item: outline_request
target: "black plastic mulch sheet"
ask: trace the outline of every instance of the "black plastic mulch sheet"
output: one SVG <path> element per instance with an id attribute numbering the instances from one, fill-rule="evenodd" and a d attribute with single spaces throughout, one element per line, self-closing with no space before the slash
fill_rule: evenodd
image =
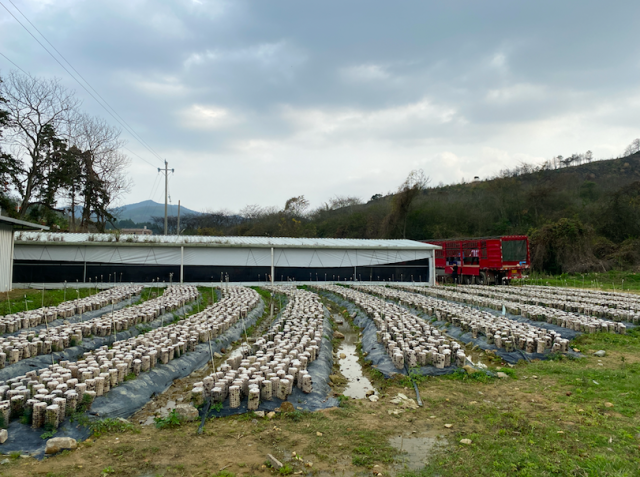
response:
<path id="1" fill-rule="evenodd" d="M 9 333 L 4 334 L 1 336 L 16 336 L 25 331 L 37 331 L 45 329 L 49 326 L 60 326 L 65 324 L 65 322 L 74 323 L 83 322 L 112 312 L 112 311 L 117 311 L 130 305 L 130 304 L 135 305 L 139 301 L 141 297 L 139 294 L 129 299 L 125 300 L 113 305 L 108 305 L 99 309 L 74 315 L 68 318 L 60 318 L 55 320 L 50 323 L 23 329 Z"/>
<path id="2" fill-rule="evenodd" d="M 383 344 L 377 341 L 376 333 L 377 329 L 373 320 L 368 317 L 365 312 L 353 303 L 342 298 L 335 294 L 329 292 L 321 291 L 318 293 L 324 297 L 347 309 L 350 315 L 356 314 L 353 323 L 362 330 L 361 344 L 363 352 L 368 353 L 364 360 L 371 362 L 373 367 L 379 371 L 388 378 L 397 373 L 407 375 L 406 369 L 397 369 L 393 364 Z M 457 367 L 453 366 L 439 369 L 432 366 L 424 366 L 422 367 L 412 368 L 411 373 L 415 374 L 436 376 L 441 375 L 450 374 L 454 372 Z"/>
<path id="3" fill-rule="evenodd" d="M 68 348 L 62 351 L 44 355 L 40 355 L 21 360 L 14 364 L 6 367 L 0 371 L 0 380 L 6 381 L 11 378 L 23 375 L 30 371 L 48 367 L 52 364 L 52 358 L 56 362 L 63 360 L 68 360 L 75 361 L 81 358 L 84 352 L 92 351 L 104 345 L 110 345 L 115 341 L 125 340 L 138 335 L 142 330 L 155 329 L 172 322 L 176 316 L 183 316 L 187 313 L 190 313 L 196 304 L 190 304 L 173 311 L 163 314 L 154 321 L 133 326 L 126 330 L 117 333 L 115 339 L 113 334 L 103 337 L 83 338 L 81 345 Z M 97 309 L 95 312 L 102 311 Z"/>
<path id="4" fill-rule="evenodd" d="M 137 379 L 121 383 L 104 396 L 96 398 L 88 414 L 94 418 L 127 418 L 143 407 L 155 394 L 159 394 L 167 390 L 174 380 L 187 376 L 195 370 L 205 366 L 210 359 L 209 343 L 200 343 L 195 350 L 171 361 L 165 365 L 159 364 L 148 372 L 140 373 Z M 1 447 L 3 453 L 18 451 L 28 453 L 37 458 L 43 458 L 46 441 L 40 437 L 46 431 L 42 428 L 34 429 L 13 419 L 8 429 L 9 438 Z M 264 301 L 259 304 L 244 320 L 239 321 L 222 336 L 211 342 L 212 352 L 218 352 L 243 335 L 245 327 L 251 327 L 262 314 L 264 309 Z M 67 417 L 60 427 L 54 437 L 71 437 L 77 440 L 85 440 L 92 432 L 86 427 L 71 423 Z M 148 324 L 156 328 L 161 325 L 162 320 L 158 319 Z M 164 316 L 172 319 L 173 314 L 183 314 L 182 308 Z M 123 334 L 133 332 L 131 329 L 118 335 L 118 339 L 125 339 L 129 336 L 119 337 Z M 64 353 L 56 353 L 56 359 L 60 359 Z M 187 312 L 195 305 L 186 305 Z M 43 367 L 50 365 L 50 354 L 49 360 Z M 85 351 L 79 350 L 79 356 Z"/>
<path id="5" fill-rule="evenodd" d="M 324 330 L 318 358 L 308 366 L 307 370 L 312 378 L 313 386 L 312 393 L 306 394 L 294 385 L 292 395 L 289 395 L 287 401 L 292 403 L 296 409 L 304 411 L 315 411 L 338 406 L 338 399 L 329 396 L 332 391 L 328 381 L 333 367 L 333 354 L 332 335 L 333 331 L 329 319 L 329 312 L 325 308 L 325 317 L 323 322 Z M 219 412 L 210 407 L 208 417 L 216 417 L 240 414 L 248 412 L 247 405 L 247 399 L 242 399 L 240 408 L 229 408 L 228 400 L 224 402 L 224 406 Z M 280 407 L 283 401 L 274 397 L 269 401 L 261 401 L 258 410 L 268 412 Z M 274 321 L 274 325 L 281 319 L 281 312 Z"/>
<path id="6" fill-rule="evenodd" d="M 459 327 L 457 327 L 446 321 L 432 321 L 432 325 L 440 329 L 450 337 L 458 341 L 465 343 L 471 343 L 484 350 L 492 350 L 507 363 L 514 364 L 523 359 L 529 361 L 536 359 L 544 360 L 549 359 L 553 354 L 549 351 L 542 353 L 528 353 L 523 350 L 516 350 L 508 353 L 504 348 L 499 348 L 494 344 L 488 344 L 485 336 L 478 333 L 478 338 L 474 339 L 471 331 L 464 331 Z M 540 321 L 531 320 L 520 315 L 514 315 L 507 313 L 503 316 L 511 320 L 558 332 L 564 338 L 572 340 L 583 333 L 577 331 Z M 486 311 L 496 316 L 502 315 L 500 311 L 489 308 L 482 307 L 446 300 L 441 300 L 455 304 L 467 306 L 483 311 Z M 433 320 L 433 317 L 427 315 L 422 311 L 406 305 L 400 304 L 414 314 L 428 320 Z M 571 350 L 563 354 L 574 357 L 584 357 L 581 353 L 575 352 Z M 388 301 L 398 304 L 391 300 Z"/>
<path id="7" fill-rule="evenodd" d="M 140 373 L 137 379 L 120 384 L 104 396 L 96 399 L 89 414 L 100 418 L 113 417 L 129 417 L 144 406 L 154 395 L 161 394 L 169 388 L 175 379 L 179 379 L 187 376 L 197 369 L 207 365 L 211 358 L 209 342 L 196 345 L 196 350 L 171 361 L 165 365 L 160 364 L 148 372 Z M 221 336 L 211 342 L 211 352 L 219 352 L 223 348 L 228 348 L 231 343 L 243 337 L 245 328 L 252 326 L 263 315 L 264 303 L 261 299 L 258 306 L 252 310 L 244 320 L 240 320 Z"/>

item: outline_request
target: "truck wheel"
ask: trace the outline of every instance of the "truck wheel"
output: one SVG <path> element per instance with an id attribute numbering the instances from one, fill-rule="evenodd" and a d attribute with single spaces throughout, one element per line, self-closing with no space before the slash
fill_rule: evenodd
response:
<path id="1" fill-rule="evenodd" d="M 478 283 L 482 285 L 486 285 L 487 283 L 487 276 L 485 272 L 480 272 L 480 274 L 478 278 Z"/>

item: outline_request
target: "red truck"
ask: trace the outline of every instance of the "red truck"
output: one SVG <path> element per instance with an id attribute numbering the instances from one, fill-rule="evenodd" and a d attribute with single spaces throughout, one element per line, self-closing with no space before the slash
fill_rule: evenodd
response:
<path id="1" fill-rule="evenodd" d="M 458 283 L 499 284 L 506 283 L 515 278 L 523 278 L 530 268 L 530 254 L 528 237 L 524 235 L 505 236 L 462 239 L 427 240 L 422 242 L 440 246 L 443 248 L 435 251 L 435 257 L 436 278 L 443 280 L 452 275 L 457 264 Z"/>

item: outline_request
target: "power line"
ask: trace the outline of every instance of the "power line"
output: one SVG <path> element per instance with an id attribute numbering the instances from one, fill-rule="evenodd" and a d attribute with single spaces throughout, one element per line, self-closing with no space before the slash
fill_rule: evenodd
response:
<path id="1" fill-rule="evenodd" d="M 162 160 L 161 158 L 134 130 L 117 112 L 91 85 L 73 66 L 64 56 L 28 18 L 13 2 L 12 0 L 8 0 L 14 7 L 26 20 L 58 54 L 69 66 L 91 89 L 105 104 L 131 131 L 132 135 L 144 145 L 160 160 Z"/>
<path id="2" fill-rule="evenodd" d="M 154 155 L 159 159 L 161 159 L 159 155 L 148 146 L 145 142 L 140 139 L 132 128 L 127 126 L 121 121 L 100 101 L 88 90 L 86 86 L 79 81 L 60 61 L 17 17 L 0 1 L 0 4 L 23 28 L 69 75 L 114 119 L 131 135 Z M 16 8 L 25 18 L 31 24 L 25 15 Z M 48 42 L 44 36 L 34 27 L 43 37 Z M 86 83 L 90 86 L 88 82 Z"/>
<path id="3" fill-rule="evenodd" d="M 137 157 L 148 164 L 155 168 L 158 167 L 139 155 L 128 148 L 124 146 L 121 146 L 122 148 L 126 150 L 131 154 Z"/>
<path id="4" fill-rule="evenodd" d="M 28 75 L 28 73 L 27 73 L 15 63 L 5 55 L 4 54 L 0 52 L 0 56 L 4 57 L 7 61 L 24 73 Z"/>

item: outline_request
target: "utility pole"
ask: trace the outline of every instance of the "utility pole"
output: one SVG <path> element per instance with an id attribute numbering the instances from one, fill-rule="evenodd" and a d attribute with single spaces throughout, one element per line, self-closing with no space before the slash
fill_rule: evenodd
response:
<path id="1" fill-rule="evenodd" d="M 168 235 L 168 175 L 169 171 L 173 173 L 174 169 L 168 170 L 168 163 L 165 159 L 165 169 L 158 168 L 158 172 L 163 172 L 165 175 L 165 201 L 164 224 L 164 235 Z"/>

